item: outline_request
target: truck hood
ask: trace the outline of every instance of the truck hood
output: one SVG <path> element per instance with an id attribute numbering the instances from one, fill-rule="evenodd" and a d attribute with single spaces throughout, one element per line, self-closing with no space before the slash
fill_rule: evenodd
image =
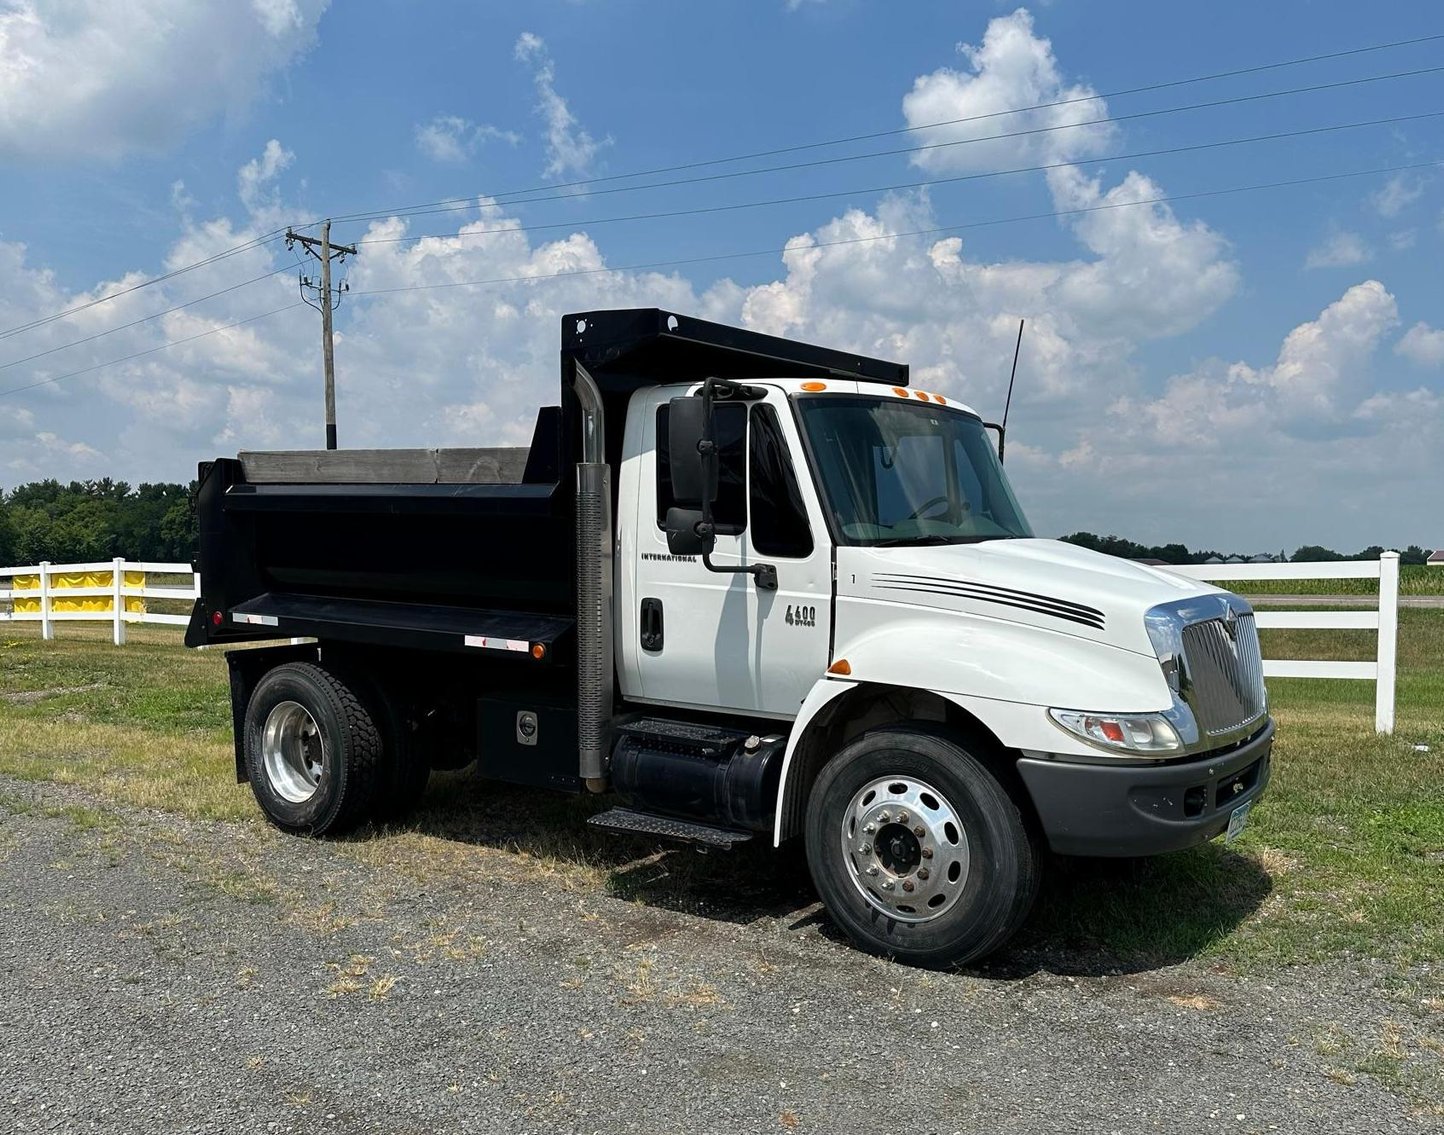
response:
<path id="1" fill-rule="evenodd" d="M 1219 592 L 1218 588 L 1178 573 L 1113 557 L 1059 541 L 1039 539 L 1005 539 L 973 544 L 881 548 L 845 547 L 837 548 L 837 591 L 840 604 L 853 598 L 1004 620 L 1085 638 L 1150 656 L 1154 654 L 1144 623 L 1144 612 L 1158 604 Z"/>

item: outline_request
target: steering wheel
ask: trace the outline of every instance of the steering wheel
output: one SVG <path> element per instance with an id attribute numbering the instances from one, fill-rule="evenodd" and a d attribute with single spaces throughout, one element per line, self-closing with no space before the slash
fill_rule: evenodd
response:
<path id="1" fill-rule="evenodd" d="M 941 504 L 946 505 L 950 503 L 948 495 L 940 495 L 932 498 L 920 505 L 909 514 L 905 519 L 912 520 L 920 519 L 924 513 Z"/>

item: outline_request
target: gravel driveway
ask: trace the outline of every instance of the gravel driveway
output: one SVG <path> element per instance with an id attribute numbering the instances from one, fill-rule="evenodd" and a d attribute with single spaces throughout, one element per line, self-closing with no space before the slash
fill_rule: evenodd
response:
<path id="1" fill-rule="evenodd" d="M 1434 1059 L 1428 1017 L 1346 967 L 1286 971 L 1246 981 L 1195 963 L 1119 976 L 1069 976 L 1043 961 L 998 973 L 933 974 L 862 956 L 836 940 L 801 886 L 773 887 L 774 901 L 729 907 L 728 873 L 751 869 L 747 859 L 710 865 L 720 911 L 712 916 L 612 897 L 526 857 L 495 849 L 447 871 L 443 846 L 424 865 L 387 858 L 386 841 L 322 843 L 284 837 L 258 825 L 189 822 L 166 814 L 101 808 L 78 791 L 0 780 L 0 1130 L 24 1132 L 909 1132 L 1379 1132 L 1441 1130 L 1438 1113 L 1395 1081 L 1339 1067 L 1340 1050 L 1399 1042 Z"/>

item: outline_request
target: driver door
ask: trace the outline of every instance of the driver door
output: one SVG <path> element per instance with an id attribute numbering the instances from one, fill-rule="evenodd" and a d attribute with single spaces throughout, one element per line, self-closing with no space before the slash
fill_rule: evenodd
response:
<path id="1" fill-rule="evenodd" d="M 662 522 L 673 501 L 666 458 L 668 402 L 677 390 L 642 391 L 633 399 L 642 432 L 634 516 L 635 548 L 630 563 L 623 564 L 625 616 L 623 620 L 624 695 L 633 700 L 704 710 L 720 710 L 778 718 L 795 717 L 804 696 L 828 666 L 831 616 L 831 548 L 811 483 L 800 463 L 801 446 L 783 393 L 773 390 L 759 403 L 719 403 L 714 421 L 719 450 L 720 484 L 714 511 L 718 533 L 711 561 L 720 567 L 768 562 L 777 568 L 778 589 L 760 590 L 750 574 L 710 572 L 700 558 L 671 555 Z"/>

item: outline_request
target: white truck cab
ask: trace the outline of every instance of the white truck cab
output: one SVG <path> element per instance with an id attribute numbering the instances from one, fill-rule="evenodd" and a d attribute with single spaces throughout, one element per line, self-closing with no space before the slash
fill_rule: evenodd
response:
<path id="1" fill-rule="evenodd" d="M 194 642 L 312 633 L 315 657 L 250 650 L 233 667 L 238 772 L 281 826 L 319 832 L 363 813 L 364 803 L 324 804 L 346 778 L 349 735 L 304 673 L 270 693 L 271 670 L 311 666 L 398 726 L 378 732 L 379 759 L 395 784 L 425 783 L 419 738 L 461 747 L 487 777 L 620 795 L 623 804 L 592 818 L 598 826 L 725 847 L 759 835 L 779 845 L 800 836 L 826 909 L 859 945 L 922 964 L 954 964 L 990 953 L 1017 931 L 1033 903 L 1045 848 L 1068 855 L 1134 856 L 1176 850 L 1239 828 L 1268 780 L 1272 734 L 1253 613 L 1243 599 L 1193 579 L 1034 536 L 981 416 L 949 396 L 909 386 L 905 367 L 653 311 L 590 313 L 563 319 L 561 430 L 548 444 L 542 417 L 519 484 L 454 485 L 344 484 L 313 454 L 309 486 L 255 458 L 202 469 L 203 578 L 216 589 L 197 603 Z M 434 578 L 445 603 L 405 606 L 386 597 L 397 573 L 339 565 L 333 546 L 358 512 L 421 545 L 473 550 Z M 288 782 L 283 727 L 302 718 L 283 706 L 303 706 L 313 729 L 293 744 L 317 794 L 277 805 L 274 787 Z M 536 549 L 529 559 L 507 559 L 508 533 Z M 563 555 L 577 564 L 572 588 L 558 566 Z M 229 510 L 258 519 L 227 527 Z M 280 518 L 302 512 L 305 530 Z"/>

